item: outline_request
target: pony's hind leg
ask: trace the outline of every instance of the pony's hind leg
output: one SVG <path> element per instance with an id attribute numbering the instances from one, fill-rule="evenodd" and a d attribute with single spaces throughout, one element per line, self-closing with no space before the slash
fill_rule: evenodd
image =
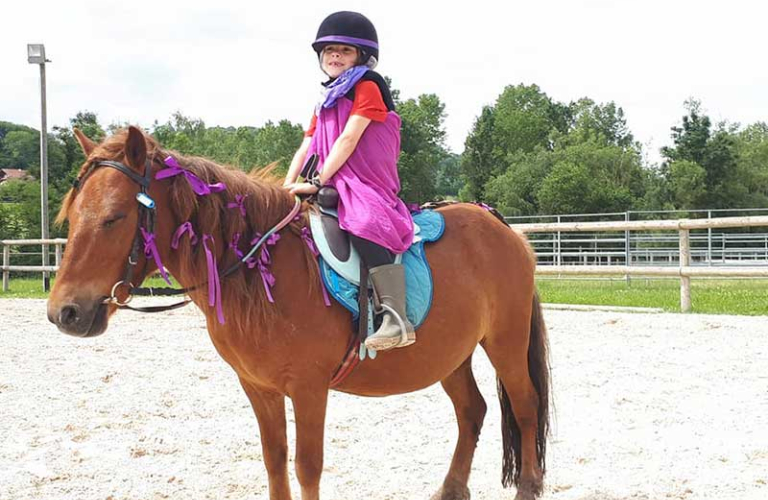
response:
<path id="1" fill-rule="evenodd" d="M 482 427 L 487 408 L 486 404 L 478 388 L 472 372 L 471 354 L 462 365 L 441 382 L 444 389 L 452 401 L 458 422 L 459 434 L 457 443 L 449 471 L 440 490 L 433 496 L 433 500 L 468 500 L 470 496 L 467 486 L 474 454 L 479 435 Z"/>
<path id="2" fill-rule="evenodd" d="M 286 432 L 285 395 L 259 389 L 240 378 L 240 382 L 248 397 L 258 421 L 261 436 L 262 452 L 268 475 L 269 493 L 270 500 L 291 500 L 291 495 L 288 477 L 287 462 L 287 456 L 288 450 Z"/>
<path id="3" fill-rule="evenodd" d="M 518 490 L 516 500 L 528 500 L 536 498 L 542 491 L 547 436 L 549 424 L 549 377 L 548 344 L 538 297 L 533 297 L 532 316 L 510 312 L 505 330 L 486 337 L 482 344 L 496 370 L 499 381 L 498 389 L 502 412 L 502 428 L 504 453 L 502 482 L 505 486 L 516 485 Z"/>

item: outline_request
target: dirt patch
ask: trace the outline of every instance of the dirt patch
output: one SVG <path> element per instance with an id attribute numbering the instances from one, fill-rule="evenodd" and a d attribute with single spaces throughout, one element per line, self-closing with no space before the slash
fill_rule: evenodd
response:
<path id="1" fill-rule="evenodd" d="M 231 369 L 215 354 L 199 314 L 192 309 L 159 315 L 116 314 L 107 333 L 95 339 L 77 339 L 60 334 L 46 319 L 43 300 L 0 300 L 0 498 L 4 500 L 55 499 L 267 499 L 268 493 L 256 421 Z M 555 415 L 544 498 L 592 500 L 641 499 L 716 499 L 764 500 L 768 492 L 768 318 L 546 310 L 552 348 Z M 328 406 L 325 466 L 321 489 L 323 498 L 425 499 L 438 489 L 449 464 L 457 433 L 451 403 L 438 385 L 410 395 L 370 400 L 333 392 Z M 475 500 L 513 499 L 515 491 L 501 488 L 501 436 L 493 370 L 480 349 L 474 358 L 475 375 L 490 408 L 474 461 L 470 487 Z M 294 426 L 289 425 L 289 444 L 294 451 Z M 291 475 L 295 498 L 299 497 L 297 480 Z"/>

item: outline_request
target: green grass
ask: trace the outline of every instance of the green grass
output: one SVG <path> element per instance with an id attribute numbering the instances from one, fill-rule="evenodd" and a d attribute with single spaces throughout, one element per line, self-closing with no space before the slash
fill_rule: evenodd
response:
<path id="1" fill-rule="evenodd" d="M 537 285 L 542 301 L 552 303 L 644 307 L 655 307 L 671 312 L 680 312 L 680 285 L 677 279 L 651 279 L 632 277 L 629 283 L 623 279 L 537 279 Z M 741 279 L 737 280 L 711 279 L 695 279 L 691 280 L 691 291 L 692 313 L 751 315 L 768 315 L 768 279 Z"/>
<path id="2" fill-rule="evenodd" d="M 9 282 L 9 291 L 4 293 L 0 287 L 0 299 L 7 298 L 35 298 L 46 299 L 49 295 L 43 291 L 43 284 L 42 277 L 34 279 L 32 278 L 11 278 Z M 169 286 L 159 277 L 152 277 L 144 282 L 144 286 L 161 287 Z M 179 285 L 172 279 L 175 288 Z M 53 278 L 50 285 L 53 286 Z"/>
<path id="3" fill-rule="evenodd" d="M 655 307 L 671 312 L 680 312 L 679 279 L 650 279 L 633 277 L 629 283 L 623 279 L 538 279 L 537 284 L 542 301 L 550 303 L 646 307 Z M 768 279 L 741 279 L 737 280 L 711 279 L 692 279 L 691 301 L 693 313 L 753 315 L 768 315 Z M 42 290 L 42 279 L 15 278 L 10 281 L 10 292 L 0 292 L 0 298 L 48 298 Z M 152 286 L 165 286 L 161 278 L 154 277 L 146 282 Z"/>
<path id="4" fill-rule="evenodd" d="M 43 291 L 43 281 L 41 276 L 37 279 L 21 278 L 12 278 L 9 281 L 9 291 L 4 293 L 0 287 L 0 299 L 5 298 L 47 298 L 48 294 Z"/>

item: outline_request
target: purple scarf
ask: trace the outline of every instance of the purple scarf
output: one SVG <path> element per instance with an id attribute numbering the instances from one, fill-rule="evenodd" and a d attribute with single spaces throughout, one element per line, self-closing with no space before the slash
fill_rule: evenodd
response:
<path id="1" fill-rule="evenodd" d="M 338 98 L 342 97 L 348 93 L 358 82 L 369 69 L 367 66 L 354 66 L 343 73 L 324 87 L 321 100 L 317 104 L 315 112 L 318 116 L 321 108 L 329 108 L 334 106 Z"/>

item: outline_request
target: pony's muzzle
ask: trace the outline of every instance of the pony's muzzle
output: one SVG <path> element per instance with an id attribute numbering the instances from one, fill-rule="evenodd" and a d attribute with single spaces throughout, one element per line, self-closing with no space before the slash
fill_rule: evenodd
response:
<path id="1" fill-rule="evenodd" d="M 91 307 L 85 307 L 76 303 L 63 304 L 58 310 L 48 308 L 48 319 L 57 326 L 60 331 L 67 334 L 79 337 L 86 337 L 98 335 L 104 332 L 106 328 L 107 310 L 107 305 L 98 302 Z"/>
<path id="2" fill-rule="evenodd" d="M 70 304 L 63 307 L 58 314 L 57 323 L 61 326 L 65 328 L 71 328 L 76 325 L 80 318 L 81 318 L 80 307 L 74 304 Z"/>

